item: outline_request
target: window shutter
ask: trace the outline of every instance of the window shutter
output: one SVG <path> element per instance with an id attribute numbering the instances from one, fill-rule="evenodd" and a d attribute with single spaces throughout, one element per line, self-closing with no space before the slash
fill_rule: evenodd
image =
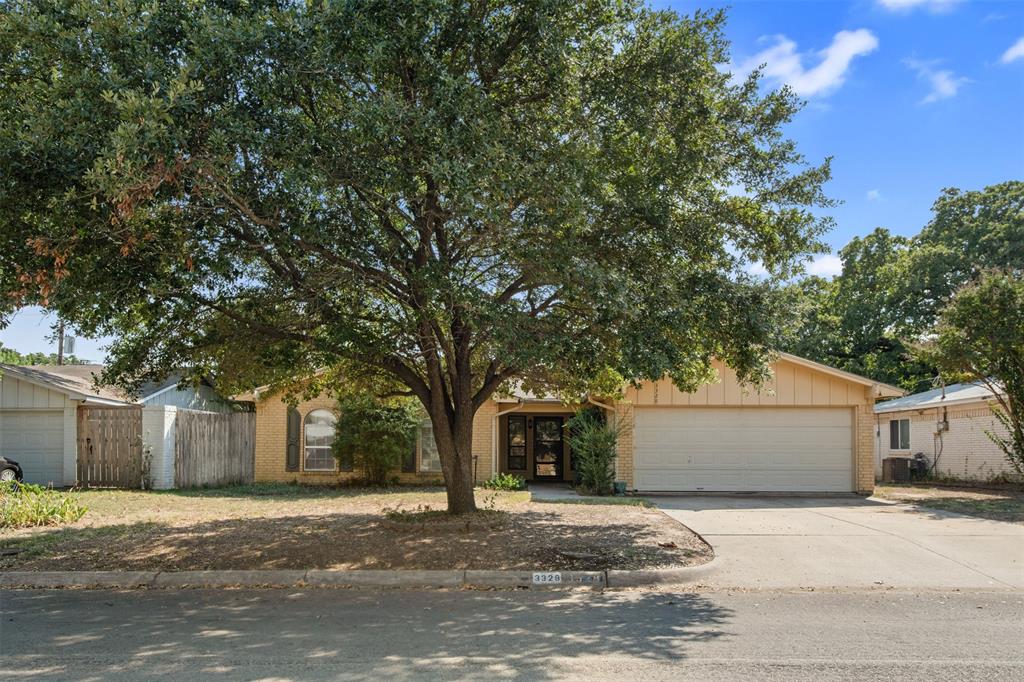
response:
<path id="1" fill-rule="evenodd" d="M 299 464 L 301 421 L 301 417 L 297 409 L 293 407 L 289 407 L 286 418 L 287 422 L 286 427 L 287 431 L 286 464 L 285 471 L 299 471 Z"/>
<path id="2" fill-rule="evenodd" d="M 401 470 L 404 473 L 416 473 L 417 439 L 414 438 L 412 443 L 402 461 Z"/>

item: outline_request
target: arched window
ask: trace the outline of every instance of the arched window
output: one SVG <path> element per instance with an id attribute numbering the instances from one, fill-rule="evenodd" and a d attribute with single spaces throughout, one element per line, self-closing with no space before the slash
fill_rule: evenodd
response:
<path id="1" fill-rule="evenodd" d="M 332 446 L 334 441 L 336 418 L 334 414 L 328 410 L 320 409 L 309 412 L 306 416 L 304 422 L 304 471 L 334 471 L 336 462 L 332 450 Z"/>

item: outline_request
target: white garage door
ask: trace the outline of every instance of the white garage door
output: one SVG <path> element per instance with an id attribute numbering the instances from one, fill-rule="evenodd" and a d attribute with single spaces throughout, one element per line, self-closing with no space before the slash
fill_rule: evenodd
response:
<path id="1" fill-rule="evenodd" d="M 20 411 L 0 411 L 0 453 L 18 462 L 23 468 L 25 479 L 29 483 L 63 485 L 63 424 L 64 416 L 62 411 Z"/>
<path id="2" fill-rule="evenodd" d="M 848 408 L 636 408 L 635 413 L 635 486 L 642 491 L 762 491 L 788 492 L 849 492 L 853 490 L 853 440 L 852 411 Z"/>

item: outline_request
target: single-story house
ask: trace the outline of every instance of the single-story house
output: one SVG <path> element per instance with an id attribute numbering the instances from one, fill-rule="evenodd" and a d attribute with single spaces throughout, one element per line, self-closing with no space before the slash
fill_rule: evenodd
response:
<path id="1" fill-rule="evenodd" d="M 904 395 L 900 389 L 788 354 L 782 354 L 773 366 L 773 378 L 758 391 L 741 386 L 732 370 L 716 361 L 720 381 L 688 394 L 680 391 L 667 379 L 627 388 L 624 398 L 612 404 L 590 401 L 628 426 L 618 445 L 617 476 L 631 490 L 695 492 L 733 491 L 756 492 L 872 492 L 874 482 L 875 399 Z M 575 410 L 555 399 L 523 394 L 491 399 L 479 409 L 474 421 L 473 448 L 476 481 L 483 481 L 499 471 L 518 474 L 530 481 L 572 481 L 574 464 L 563 427 Z M 330 484 L 359 474 L 340 470 L 331 452 L 337 402 L 327 393 L 289 407 L 284 397 L 263 387 L 238 398 L 256 402 L 255 480 Z M 429 421 L 422 422 L 417 445 L 402 468 L 402 479 L 439 480 L 441 472 Z"/>
<path id="2" fill-rule="evenodd" d="M 211 411 L 227 411 L 231 409 L 229 402 L 220 397 L 207 381 L 196 389 L 177 389 L 179 375 L 164 382 L 142 386 L 137 396 L 126 395 L 119 390 L 95 386 L 95 379 L 103 369 L 102 365 L 48 365 L 20 366 L 0 364 L 0 453 L 21 463 L 27 482 L 58 486 L 75 485 L 77 472 L 78 408 L 84 406 L 174 405 L 183 408 Z"/>
<path id="3" fill-rule="evenodd" d="M 876 421 L 876 475 L 881 475 L 881 460 L 890 457 L 912 457 L 918 453 L 923 453 L 938 475 L 969 480 L 986 480 L 1002 474 L 1017 474 L 1002 452 L 987 435 L 987 430 L 1004 435 L 1007 431 L 991 412 L 995 402 L 991 391 L 983 385 L 975 383 L 958 383 L 875 404 Z"/>

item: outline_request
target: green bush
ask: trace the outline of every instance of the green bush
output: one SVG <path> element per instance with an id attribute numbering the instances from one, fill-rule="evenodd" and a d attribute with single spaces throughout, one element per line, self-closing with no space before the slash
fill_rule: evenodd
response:
<path id="1" fill-rule="evenodd" d="M 615 463 L 618 440 L 625 428 L 622 423 L 609 424 L 601 413 L 595 410 L 587 409 L 579 412 L 568 422 L 569 442 L 574 459 L 576 473 L 579 478 L 579 486 L 585 494 L 606 495 L 611 493 L 615 475 Z"/>
<path id="2" fill-rule="evenodd" d="M 504 491 L 519 491 L 526 489 L 526 482 L 524 478 L 518 475 L 507 473 L 497 473 L 489 479 L 481 484 L 481 488 Z"/>
<path id="3" fill-rule="evenodd" d="M 343 463 L 349 463 L 362 472 L 367 483 L 375 485 L 386 485 L 391 471 L 399 467 L 403 459 L 415 445 L 416 429 L 419 421 L 417 408 L 411 400 L 384 402 L 365 395 L 342 398 L 338 406 L 340 415 L 337 421 L 333 448 L 335 456 Z"/>
<path id="4" fill-rule="evenodd" d="M 36 526 L 59 525 L 76 521 L 85 514 L 86 509 L 70 494 L 29 484 L 13 482 L 0 483 L 0 528 L 15 528 Z"/>

